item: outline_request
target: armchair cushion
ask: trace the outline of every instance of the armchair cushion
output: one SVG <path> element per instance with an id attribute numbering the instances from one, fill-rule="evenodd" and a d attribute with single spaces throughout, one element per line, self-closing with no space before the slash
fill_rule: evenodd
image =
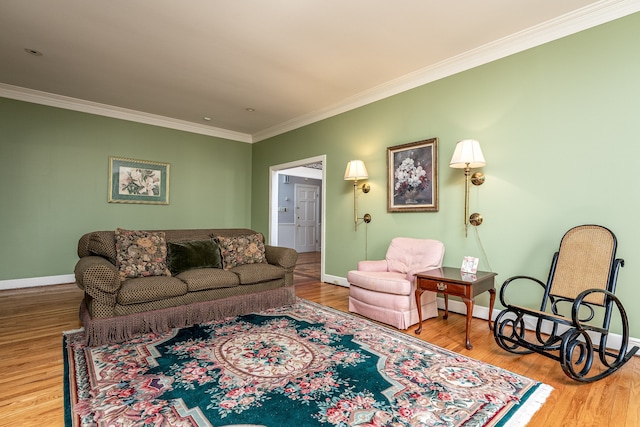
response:
<path id="1" fill-rule="evenodd" d="M 414 274 L 418 272 L 441 266 L 444 255 L 444 244 L 440 241 L 428 239 L 419 239 L 402 237 L 398 237 L 393 239 L 387 251 L 386 258 L 389 271 Z"/>

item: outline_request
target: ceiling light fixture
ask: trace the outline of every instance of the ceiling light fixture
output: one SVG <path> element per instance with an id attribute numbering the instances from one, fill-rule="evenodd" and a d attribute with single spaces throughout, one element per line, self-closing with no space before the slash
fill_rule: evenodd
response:
<path id="1" fill-rule="evenodd" d="M 40 51 L 34 49 L 26 48 L 24 50 L 31 55 L 36 56 L 43 56 L 43 53 Z"/>
<path id="2" fill-rule="evenodd" d="M 245 110 L 249 112 L 253 112 L 256 110 L 253 108 L 249 107 L 245 109 Z"/>
<path id="3" fill-rule="evenodd" d="M 211 121 L 211 117 L 205 116 L 204 115 L 203 120 L 207 121 Z"/>

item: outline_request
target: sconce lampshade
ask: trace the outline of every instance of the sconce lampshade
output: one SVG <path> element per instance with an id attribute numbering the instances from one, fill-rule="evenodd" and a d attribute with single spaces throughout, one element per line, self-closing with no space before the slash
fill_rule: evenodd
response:
<path id="1" fill-rule="evenodd" d="M 458 142 L 457 144 L 449 166 L 453 168 L 478 168 L 486 165 L 486 162 L 479 144 L 480 143 L 476 140 L 469 139 Z"/>
<path id="2" fill-rule="evenodd" d="M 344 180 L 356 180 L 368 179 L 368 173 L 363 161 L 359 160 L 352 160 L 347 163 L 347 165 L 344 176 Z"/>

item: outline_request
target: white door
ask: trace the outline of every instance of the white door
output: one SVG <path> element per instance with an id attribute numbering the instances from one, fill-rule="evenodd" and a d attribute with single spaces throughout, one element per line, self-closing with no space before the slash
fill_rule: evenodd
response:
<path id="1" fill-rule="evenodd" d="M 296 251 L 301 252 L 309 252 L 316 251 L 317 243 L 317 232 L 319 207 L 318 203 L 319 187 L 310 185 L 296 184 L 295 189 L 295 207 L 296 211 L 295 244 Z"/>

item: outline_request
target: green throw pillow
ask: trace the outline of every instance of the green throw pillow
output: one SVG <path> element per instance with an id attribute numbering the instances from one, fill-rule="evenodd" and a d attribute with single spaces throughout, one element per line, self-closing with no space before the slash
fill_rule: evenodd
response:
<path id="1" fill-rule="evenodd" d="M 188 270 L 199 268 L 222 268 L 220 253 L 218 246 L 211 238 L 207 240 L 179 242 L 168 242 L 168 267 L 173 276 Z"/>

